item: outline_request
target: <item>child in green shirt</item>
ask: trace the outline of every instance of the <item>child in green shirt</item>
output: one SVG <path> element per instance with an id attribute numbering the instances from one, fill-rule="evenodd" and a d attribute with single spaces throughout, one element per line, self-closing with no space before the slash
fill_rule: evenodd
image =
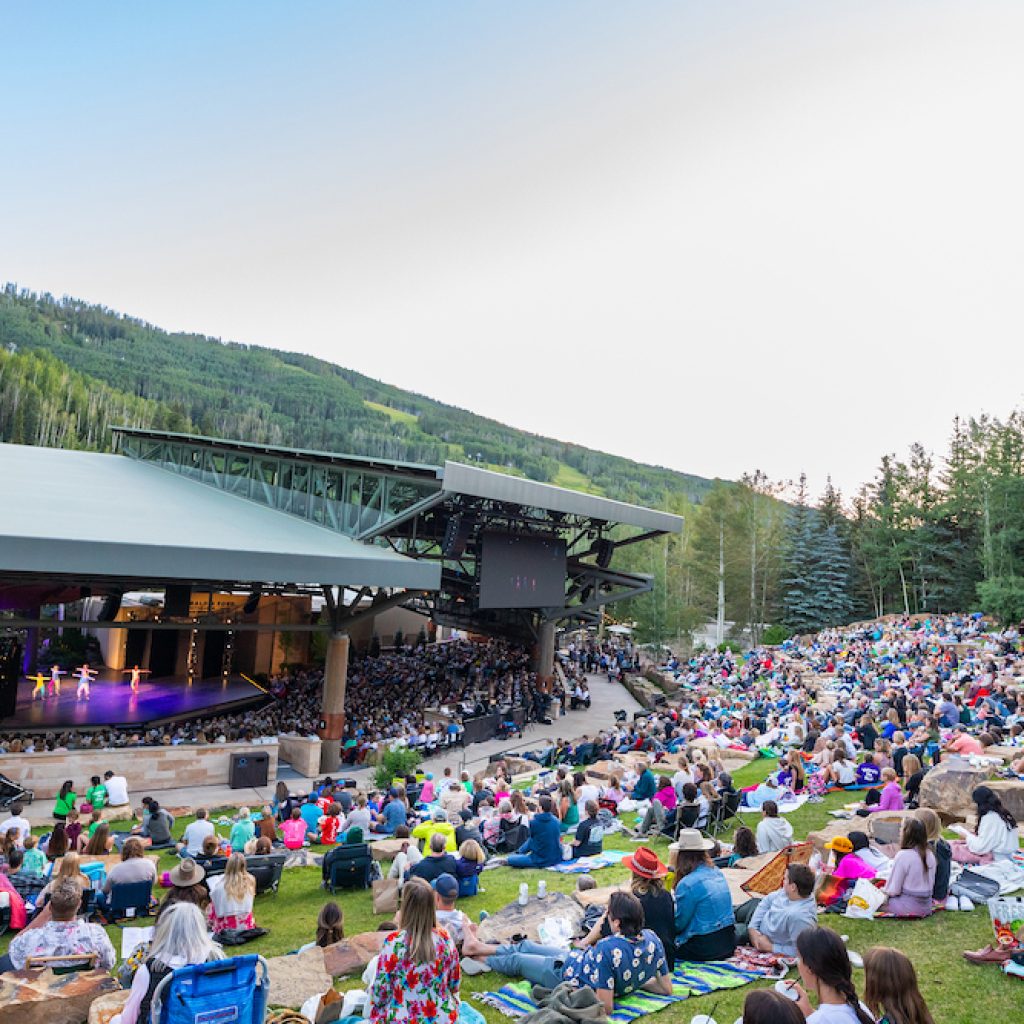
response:
<path id="1" fill-rule="evenodd" d="M 44 853 L 37 847 L 38 837 L 30 834 L 24 840 L 24 856 L 21 871 L 26 874 L 43 875 L 47 865 L 47 859 Z"/>
<path id="2" fill-rule="evenodd" d="M 94 810 L 99 810 L 106 806 L 108 799 L 108 793 L 99 776 L 94 776 L 90 778 L 91 784 L 85 794 L 86 801 L 91 805 Z"/>

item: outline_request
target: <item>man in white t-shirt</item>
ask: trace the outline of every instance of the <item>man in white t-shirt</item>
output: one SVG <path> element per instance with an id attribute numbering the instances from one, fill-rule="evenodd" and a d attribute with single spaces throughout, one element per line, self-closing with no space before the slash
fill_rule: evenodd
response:
<path id="1" fill-rule="evenodd" d="M 19 840 L 22 845 L 25 839 L 31 832 L 31 826 L 28 820 L 22 816 L 24 807 L 20 801 L 14 801 L 10 807 L 10 815 L 2 822 L 0 822 L 0 835 L 5 835 L 8 830 L 13 828 L 17 828 L 19 832 Z"/>
<path id="2" fill-rule="evenodd" d="M 215 834 L 214 825 L 208 820 L 206 808 L 197 808 L 196 813 L 196 820 L 191 823 L 184 829 L 183 842 L 179 847 L 180 855 L 194 858 L 202 853 L 204 840 L 209 836 Z"/>
<path id="3" fill-rule="evenodd" d="M 127 780 L 124 776 L 119 776 L 108 770 L 104 776 L 104 784 L 107 790 L 109 806 L 123 806 L 129 803 Z"/>

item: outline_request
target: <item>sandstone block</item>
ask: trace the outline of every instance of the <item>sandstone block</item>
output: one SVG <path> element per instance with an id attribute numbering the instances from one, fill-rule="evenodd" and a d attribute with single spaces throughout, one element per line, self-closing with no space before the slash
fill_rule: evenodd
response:
<path id="1" fill-rule="evenodd" d="M 269 983 L 269 1005 L 298 1009 L 310 996 L 323 993 L 332 987 L 332 979 L 325 966 L 325 951 L 318 946 L 298 954 L 274 957 L 267 960 Z"/>
<path id="2" fill-rule="evenodd" d="M 583 907 L 572 896 L 559 892 L 550 892 L 542 899 L 532 895 L 525 907 L 516 902 L 508 905 L 486 919 L 480 926 L 478 932 L 480 939 L 485 942 L 504 943 L 510 942 L 513 935 L 521 934 L 533 941 L 539 941 L 538 926 L 548 917 L 566 917 L 575 933 L 579 933 L 583 918 Z"/>
<path id="3" fill-rule="evenodd" d="M 966 818 L 972 815 L 974 806 L 970 796 L 974 788 L 986 782 L 990 773 L 988 769 L 972 767 L 968 761 L 953 757 L 927 772 L 921 784 L 920 799 L 921 806 L 928 807 L 946 815 Z"/>

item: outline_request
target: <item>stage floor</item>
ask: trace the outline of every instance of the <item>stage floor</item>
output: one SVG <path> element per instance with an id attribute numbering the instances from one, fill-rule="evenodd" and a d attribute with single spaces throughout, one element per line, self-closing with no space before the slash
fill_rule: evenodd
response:
<path id="1" fill-rule="evenodd" d="M 49 731 L 71 727 L 98 727 L 106 725 L 139 725 L 206 712 L 216 715 L 218 706 L 265 696 L 264 691 L 239 676 L 233 676 L 224 682 L 220 678 L 193 682 L 190 686 L 183 678 L 144 679 L 137 694 L 132 693 L 126 676 L 92 681 L 89 701 L 76 701 L 77 679 L 73 676 L 62 678 L 60 696 L 32 700 L 33 683 L 24 679 L 19 682 L 15 715 L 0 720 L 0 730 L 38 730 Z"/>

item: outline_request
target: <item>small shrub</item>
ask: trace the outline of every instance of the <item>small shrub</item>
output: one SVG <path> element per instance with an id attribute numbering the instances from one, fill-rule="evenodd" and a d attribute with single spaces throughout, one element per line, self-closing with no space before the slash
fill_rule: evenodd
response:
<path id="1" fill-rule="evenodd" d="M 765 630 L 763 636 L 763 644 L 770 646 L 777 646 L 789 639 L 790 633 L 783 625 L 770 625 Z"/>
<path id="2" fill-rule="evenodd" d="M 374 781 L 377 788 L 381 790 L 387 790 L 392 784 L 393 780 L 397 777 L 403 778 L 412 773 L 422 760 L 421 753 L 404 747 L 400 747 L 393 750 L 385 751 L 374 773 Z"/>

